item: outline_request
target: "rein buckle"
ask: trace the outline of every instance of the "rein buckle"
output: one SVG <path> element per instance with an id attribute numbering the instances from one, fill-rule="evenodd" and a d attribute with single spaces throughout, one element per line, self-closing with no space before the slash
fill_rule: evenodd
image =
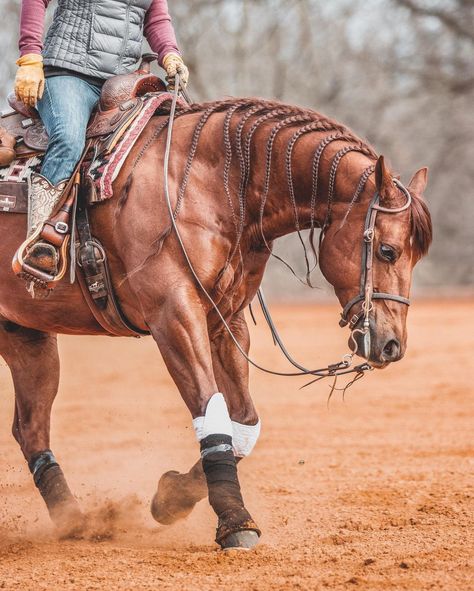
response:
<path id="1" fill-rule="evenodd" d="M 350 321 L 348 322 L 349 326 L 350 329 L 353 330 L 359 321 L 361 316 L 361 313 L 357 314 L 354 314 Z"/>

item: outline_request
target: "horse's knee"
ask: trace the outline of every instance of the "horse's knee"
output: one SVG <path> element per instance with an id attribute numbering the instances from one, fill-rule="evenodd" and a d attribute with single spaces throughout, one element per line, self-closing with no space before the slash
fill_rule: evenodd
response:
<path id="1" fill-rule="evenodd" d="M 232 444 L 234 455 L 241 458 L 250 455 L 258 440 L 261 429 L 261 422 L 258 418 L 255 411 L 251 414 L 245 424 L 231 419 L 227 404 L 222 394 L 215 394 L 210 399 L 202 416 L 198 417 L 193 420 L 193 424 L 198 442 L 200 442 L 210 435 L 229 435 L 232 439 Z"/>
<path id="2" fill-rule="evenodd" d="M 203 414 L 197 417 L 193 420 L 193 424 L 198 442 L 200 442 L 208 436 L 217 434 L 232 437 L 232 423 L 226 401 L 224 397 L 221 393 L 216 393 L 210 397 L 201 410 Z"/>

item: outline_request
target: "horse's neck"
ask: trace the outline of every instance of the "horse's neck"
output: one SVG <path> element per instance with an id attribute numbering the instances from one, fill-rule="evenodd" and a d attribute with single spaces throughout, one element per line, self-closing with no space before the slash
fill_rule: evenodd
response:
<path id="1" fill-rule="evenodd" d="M 360 203 L 369 201 L 374 184 L 370 178 L 373 169 L 373 160 L 366 155 L 356 151 L 348 151 L 341 157 L 341 152 L 352 145 L 346 141 L 336 141 L 328 143 L 326 148 L 321 153 L 316 171 L 314 166 L 316 147 L 324 144 L 330 134 L 317 133 L 303 137 L 294 145 L 290 168 L 288 156 L 288 135 L 280 139 L 274 150 L 271 171 L 271 180 L 267 193 L 262 188 L 261 178 L 256 184 L 256 188 L 253 193 L 256 206 L 254 210 L 259 217 L 263 205 L 262 229 L 267 242 L 288 234 L 311 227 L 322 228 L 327 221 L 328 214 L 336 204 L 349 207 L 354 198 Z"/>

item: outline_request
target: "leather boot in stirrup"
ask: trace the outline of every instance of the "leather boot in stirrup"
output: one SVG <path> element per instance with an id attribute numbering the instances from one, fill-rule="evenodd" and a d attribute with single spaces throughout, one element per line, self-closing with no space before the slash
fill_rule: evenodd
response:
<path id="1" fill-rule="evenodd" d="M 41 235 L 44 224 L 51 216 L 61 199 L 69 181 L 65 180 L 54 186 L 46 178 L 39 174 L 32 174 L 30 179 L 28 213 L 28 227 L 27 238 L 17 251 L 13 260 L 12 267 L 15 273 L 25 279 L 34 281 L 45 287 L 48 281 L 57 279 L 61 271 L 59 267 L 60 258 L 58 250 L 54 245 L 43 239 Z"/>

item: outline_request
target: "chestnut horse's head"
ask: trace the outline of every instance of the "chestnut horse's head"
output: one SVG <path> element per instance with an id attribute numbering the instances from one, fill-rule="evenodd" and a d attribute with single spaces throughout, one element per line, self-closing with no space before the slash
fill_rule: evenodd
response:
<path id="1" fill-rule="evenodd" d="M 432 239 L 432 229 L 430 215 L 422 197 L 427 181 L 427 168 L 421 169 L 414 175 L 407 188 L 389 174 L 382 156 L 375 166 L 375 187 L 369 200 L 353 206 L 348 217 L 348 203 L 334 203 L 328 226 L 324 229 L 320 252 L 320 266 L 325 277 L 334 287 L 337 296 L 343 308 L 341 326 L 349 325 L 351 332 L 349 343 L 352 350 L 376 367 L 384 367 L 389 363 L 401 359 L 405 353 L 407 340 L 406 321 L 413 268 L 420 258 L 426 254 Z"/>

